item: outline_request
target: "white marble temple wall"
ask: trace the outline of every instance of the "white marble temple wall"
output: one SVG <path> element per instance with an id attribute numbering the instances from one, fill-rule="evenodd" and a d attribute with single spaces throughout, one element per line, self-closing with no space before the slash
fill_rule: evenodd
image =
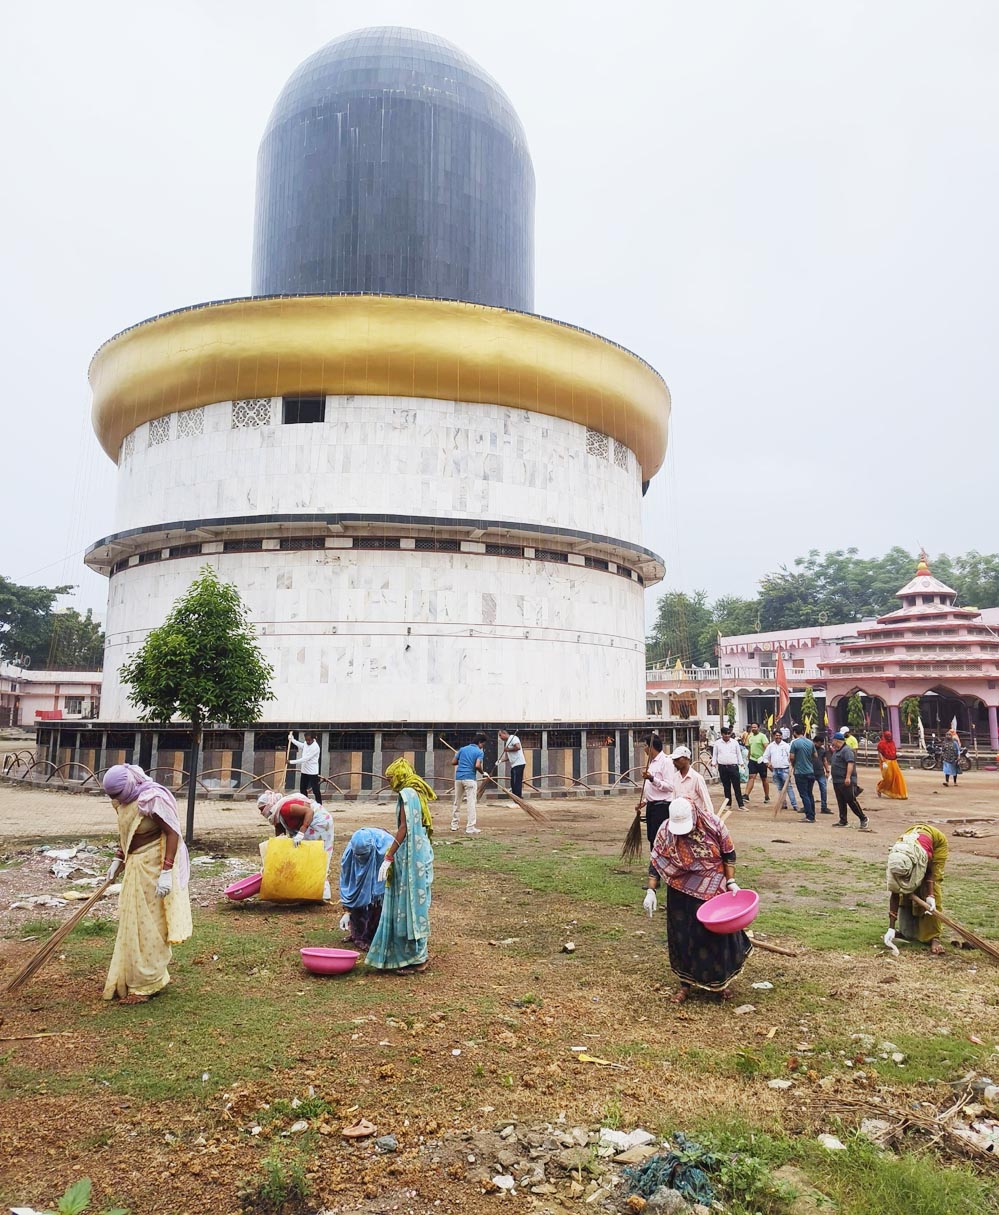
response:
<path id="1" fill-rule="evenodd" d="M 634 453 L 604 435 L 605 443 L 576 423 L 506 407 L 424 399 L 353 396 L 326 398 L 326 423 L 282 425 L 281 399 L 241 409 L 241 420 L 271 417 L 269 424 L 233 428 L 233 402 L 221 402 L 140 425 L 125 438 L 119 458 L 116 531 L 177 520 L 252 514 L 347 511 L 491 519 L 571 528 L 639 542 L 640 536 L 641 474 Z"/>
<path id="2" fill-rule="evenodd" d="M 275 699 L 264 708 L 263 721 L 498 720 L 613 720 L 644 716 L 644 644 L 643 591 L 639 584 L 603 571 L 546 562 L 480 555 L 347 550 L 343 551 L 224 554 L 131 567 L 110 579 L 102 720 L 131 721 L 138 717 L 116 675 L 123 660 L 136 650 L 207 561 L 238 587 L 260 632 L 261 647 L 275 668 Z"/>

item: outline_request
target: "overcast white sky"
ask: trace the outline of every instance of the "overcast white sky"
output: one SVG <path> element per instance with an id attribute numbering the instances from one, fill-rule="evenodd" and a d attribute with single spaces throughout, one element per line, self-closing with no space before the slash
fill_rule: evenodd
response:
<path id="1" fill-rule="evenodd" d="M 998 424 L 996 385 L 999 179 L 999 6 L 994 3 L 850 2 L 608 3 L 506 0 L 498 5 L 370 0 L 363 5 L 303 0 L 173 0 L 169 3 L 72 2 L 5 5 L 0 64 L 5 166 L 0 212 L 4 369 L 1 573 L 23 583 L 78 583 L 76 605 L 103 611 L 106 582 L 81 566 L 86 545 L 113 529 L 113 468 L 91 433 L 86 369 L 92 352 L 109 335 L 142 318 L 196 301 L 248 294 L 256 148 L 274 99 L 294 67 L 324 42 L 359 25 L 404 23 L 452 39 L 495 76 L 510 96 L 527 130 L 537 177 L 537 310 L 604 334 L 638 352 L 665 374 L 674 400 L 670 453 L 646 500 L 646 544 L 667 556 L 669 587 L 751 595 L 761 574 L 809 550 L 856 545 L 870 555 L 897 543 L 937 551 L 994 550 Z"/>

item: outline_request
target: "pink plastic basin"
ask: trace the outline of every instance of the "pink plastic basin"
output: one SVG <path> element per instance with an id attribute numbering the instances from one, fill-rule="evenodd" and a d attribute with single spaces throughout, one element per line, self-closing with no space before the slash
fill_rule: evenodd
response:
<path id="1" fill-rule="evenodd" d="M 706 929 L 717 934 L 731 934 L 742 930 L 754 921 L 757 916 L 759 908 L 759 895 L 753 890 L 741 890 L 736 892 L 724 892 L 702 903 L 697 912 L 697 918 Z"/>
<path id="2" fill-rule="evenodd" d="M 360 955 L 357 951 L 333 948 L 313 947 L 307 947 L 300 950 L 303 964 L 311 973 L 324 975 L 344 973 L 352 969 Z"/>
<path id="3" fill-rule="evenodd" d="M 227 897 L 234 901 L 240 901 L 258 894 L 261 888 L 262 880 L 262 874 L 259 873 L 237 881 L 226 888 L 224 892 Z"/>

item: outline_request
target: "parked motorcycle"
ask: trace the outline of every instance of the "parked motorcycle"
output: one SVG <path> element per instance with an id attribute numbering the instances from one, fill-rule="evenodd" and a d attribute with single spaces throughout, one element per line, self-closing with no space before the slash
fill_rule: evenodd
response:
<path id="1" fill-rule="evenodd" d="M 943 746 L 935 739 L 930 739 L 926 745 L 926 754 L 920 757 L 920 768 L 924 770 L 943 769 Z M 958 762 L 958 767 L 961 772 L 967 772 L 973 767 L 973 761 L 967 747 L 963 746 L 960 750 Z"/>

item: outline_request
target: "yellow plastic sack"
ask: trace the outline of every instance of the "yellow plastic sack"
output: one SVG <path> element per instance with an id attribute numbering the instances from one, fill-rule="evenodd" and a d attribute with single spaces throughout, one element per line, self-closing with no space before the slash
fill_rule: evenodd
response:
<path id="1" fill-rule="evenodd" d="M 263 858 L 262 884 L 259 894 L 260 899 L 278 902 L 321 901 L 328 867 L 328 857 L 321 841 L 304 841 L 297 848 L 288 836 L 276 836 L 260 846 Z"/>

